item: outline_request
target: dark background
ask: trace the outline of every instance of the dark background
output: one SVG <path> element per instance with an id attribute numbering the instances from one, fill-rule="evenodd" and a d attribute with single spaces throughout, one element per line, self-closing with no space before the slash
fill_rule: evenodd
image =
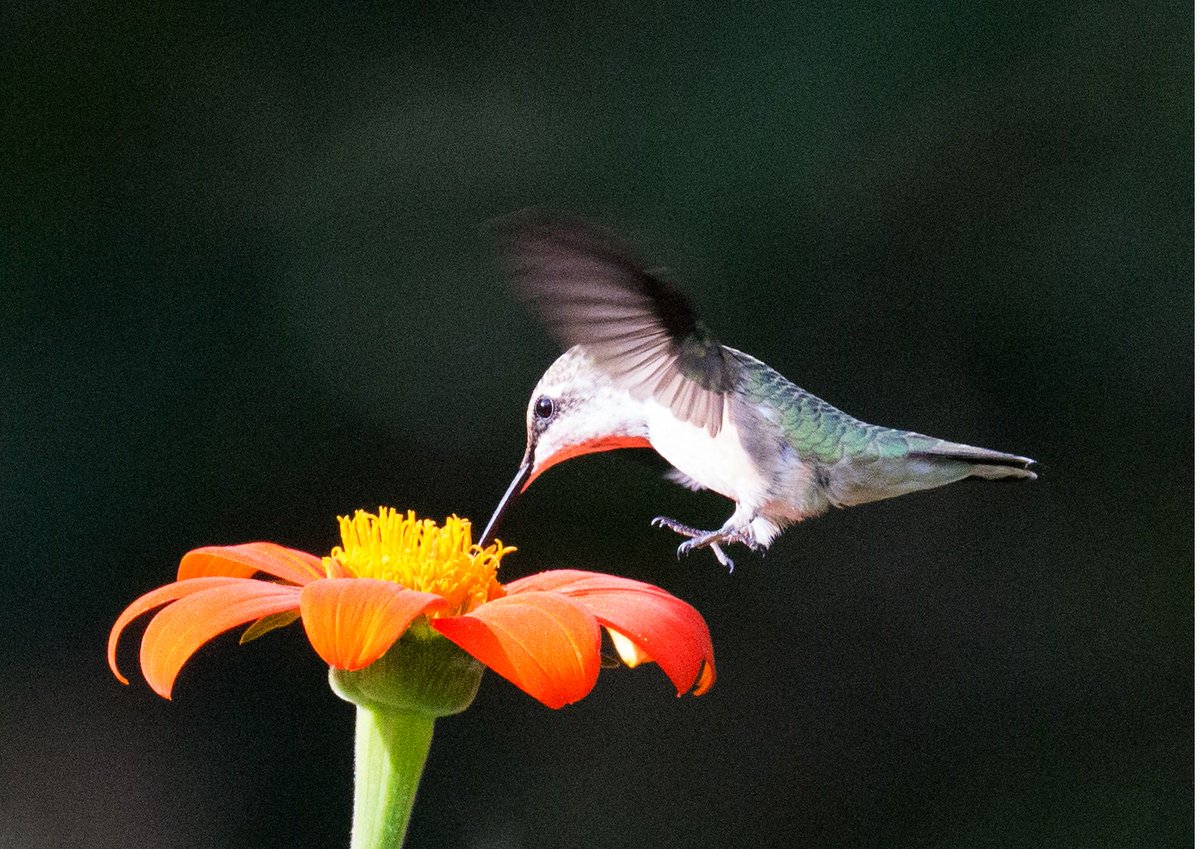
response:
<path id="1" fill-rule="evenodd" d="M 791 530 L 762 558 L 742 552 L 732 576 L 705 553 L 676 561 L 676 537 L 647 524 L 659 512 L 702 525 L 724 520 L 729 503 L 673 487 L 635 452 L 585 458 L 547 473 L 509 515 L 502 537 L 519 545 L 506 577 L 567 565 L 651 580 L 697 605 L 713 629 L 720 681 L 707 697 L 677 699 L 657 668 L 607 672 L 586 701 L 553 713 L 492 674 L 469 712 L 440 722 L 411 830 L 411 847 L 1190 846 L 1192 815 L 1192 25 L 1190 4 L 1060 3 L 681 5 L 389 7 L 360 4 L 189 7 L 52 2 L 6 4 L 0 16 L 4 114 L 0 127 L 0 519 L 4 536 L 0 847 L 329 847 L 348 843 L 353 710 L 333 697 L 298 628 L 241 648 L 226 636 L 195 656 L 170 702 L 113 681 L 102 660 L 107 629 L 126 602 L 171 578 L 180 554 L 195 546 L 267 538 L 320 553 L 336 543 L 334 515 L 381 504 L 485 520 L 520 458 L 527 393 L 557 353 L 543 329 L 510 297 L 480 225 L 528 204 L 593 216 L 631 234 L 652 262 L 671 266 L 717 334 L 858 417 L 1038 458 L 1043 478 L 1031 485 L 964 484 L 830 515 Z M 134 672 L 136 628 L 121 655 Z"/>

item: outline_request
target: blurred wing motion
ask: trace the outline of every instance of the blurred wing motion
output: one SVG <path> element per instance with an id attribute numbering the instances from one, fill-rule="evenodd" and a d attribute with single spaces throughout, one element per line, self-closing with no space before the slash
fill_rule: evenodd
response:
<path id="1" fill-rule="evenodd" d="M 638 399 L 652 398 L 670 408 L 675 416 L 716 434 L 722 425 L 727 393 L 734 385 L 739 364 L 696 317 L 688 299 L 673 286 L 645 270 L 613 233 L 579 220 L 546 217 L 535 212 L 523 212 L 499 222 L 496 229 L 501 252 L 512 268 L 518 294 L 532 306 L 565 350 L 583 344 L 599 367 Z"/>

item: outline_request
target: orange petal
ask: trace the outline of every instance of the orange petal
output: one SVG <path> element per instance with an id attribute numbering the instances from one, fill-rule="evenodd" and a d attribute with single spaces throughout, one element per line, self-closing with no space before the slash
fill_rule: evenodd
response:
<path id="1" fill-rule="evenodd" d="M 175 678 L 186 661 L 205 643 L 226 630 L 269 615 L 295 608 L 299 602 L 299 588 L 256 580 L 231 578 L 194 579 L 194 581 L 220 581 L 224 583 L 192 592 L 175 601 L 161 611 L 150 621 L 142 640 L 140 657 L 143 673 L 148 683 L 159 695 L 169 699 Z"/>
<path id="2" fill-rule="evenodd" d="M 432 619 L 430 625 L 487 666 L 552 709 L 582 699 L 594 687 L 599 671 L 600 630 L 596 619 L 574 600 L 552 593 L 529 592 L 517 597 L 508 596 L 489 601 L 464 616 Z"/>
<path id="3" fill-rule="evenodd" d="M 220 586 L 227 586 L 239 579 L 223 578 L 204 578 L 172 583 L 148 592 L 131 603 L 120 615 L 111 630 L 108 641 L 107 654 L 110 669 L 120 682 L 127 685 L 129 681 L 119 670 L 116 660 L 116 649 L 123 630 L 135 619 L 157 607 L 194 593 Z"/>
<path id="4" fill-rule="evenodd" d="M 635 665 L 647 656 L 657 662 L 675 686 L 679 696 L 691 690 L 696 696 L 706 692 L 715 681 L 715 661 L 709 630 L 702 616 L 690 605 L 653 585 L 615 576 L 574 570 L 555 570 L 522 578 L 505 586 L 510 598 L 532 592 L 555 592 L 563 594 L 583 605 L 605 626 L 624 635 L 639 649 L 639 653 L 621 653 L 626 662 Z"/>
<path id="5" fill-rule="evenodd" d="M 185 554 L 181 561 L 177 575 L 178 580 L 201 577 L 222 576 L 248 578 L 259 572 L 265 573 L 289 582 L 302 586 L 316 579 L 325 577 L 321 559 L 308 553 L 267 542 L 256 542 L 231 546 L 212 546 L 199 548 Z"/>
<path id="6" fill-rule="evenodd" d="M 300 592 L 300 611 L 310 643 L 326 663 L 339 669 L 354 670 L 366 667 L 384 654 L 418 616 L 445 606 L 445 599 L 435 594 L 415 591 L 390 581 L 361 578 L 341 578 L 316 581 L 305 586 Z"/>

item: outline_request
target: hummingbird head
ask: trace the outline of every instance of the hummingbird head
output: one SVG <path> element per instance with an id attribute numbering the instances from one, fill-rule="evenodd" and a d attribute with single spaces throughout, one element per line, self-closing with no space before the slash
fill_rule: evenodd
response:
<path id="1" fill-rule="evenodd" d="M 630 447 L 650 447 L 642 403 L 634 399 L 628 391 L 615 386 L 609 377 L 595 365 L 591 357 L 582 346 L 574 346 L 553 363 L 536 385 L 527 408 L 527 446 L 523 464 L 529 464 L 529 476 L 522 484 L 522 490 L 547 469 L 565 460 L 585 454 Z"/>
<path id="2" fill-rule="evenodd" d="M 576 345 L 559 357 L 546 371 L 532 392 L 526 413 L 527 435 L 526 451 L 516 475 L 501 500 L 480 539 L 480 544 L 486 544 L 507 506 L 543 472 L 562 461 L 586 454 L 623 448 L 650 447 L 642 404 L 627 391 L 617 386 L 595 363 L 584 347 Z"/>

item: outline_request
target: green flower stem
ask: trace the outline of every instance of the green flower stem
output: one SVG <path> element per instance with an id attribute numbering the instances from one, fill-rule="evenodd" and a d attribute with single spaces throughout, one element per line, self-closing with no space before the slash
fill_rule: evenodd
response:
<path id="1" fill-rule="evenodd" d="M 357 706 L 355 756 L 355 785 L 351 849 L 399 849 L 403 843 L 421 775 L 431 745 L 434 727 L 434 717 L 407 711 Z"/>
<path id="2" fill-rule="evenodd" d="M 351 849 L 398 849 L 403 843 L 419 782 L 431 744 L 435 719 L 464 711 L 476 696 L 484 666 L 419 619 L 385 654 L 367 668 L 354 671 L 330 669 L 330 686 L 339 697 L 356 705 L 355 784 Z"/>

